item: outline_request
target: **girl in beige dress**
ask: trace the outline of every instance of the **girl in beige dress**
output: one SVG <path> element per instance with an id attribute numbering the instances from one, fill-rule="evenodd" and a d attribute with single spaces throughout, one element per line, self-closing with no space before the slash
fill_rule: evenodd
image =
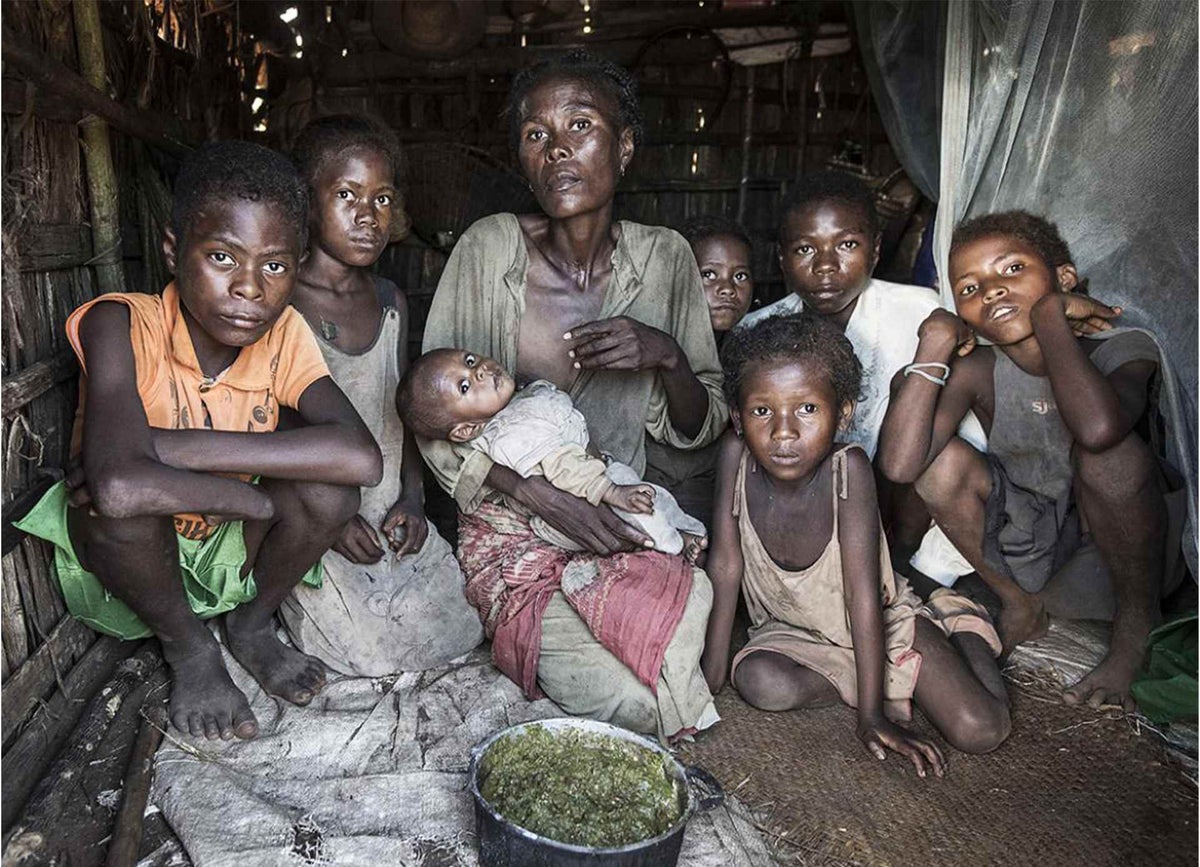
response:
<path id="1" fill-rule="evenodd" d="M 891 750 L 911 760 L 919 776 L 943 774 L 945 762 L 939 746 L 899 725 L 910 719 L 913 700 L 949 743 L 965 752 L 990 752 L 1008 736 L 1010 723 L 1007 699 L 995 660 L 1001 647 L 985 610 L 949 590 L 938 590 L 926 606 L 893 570 L 880 526 L 872 466 L 861 447 L 834 442 L 850 420 L 861 383 L 861 367 L 846 336 L 821 318 L 804 313 L 772 319 L 732 335 L 721 352 L 734 430 L 723 440 L 718 464 L 714 530 L 708 566 L 715 593 L 702 666 L 714 695 L 723 685 L 728 667 L 731 628 L 740 587 L 752 620 L 749 643 L 732 659 L 732 683 L 748 703 L 765 710 L 790 710 L 842 702 L 857 709 L 857 734 L 870 752 L 882 761 Z"/>

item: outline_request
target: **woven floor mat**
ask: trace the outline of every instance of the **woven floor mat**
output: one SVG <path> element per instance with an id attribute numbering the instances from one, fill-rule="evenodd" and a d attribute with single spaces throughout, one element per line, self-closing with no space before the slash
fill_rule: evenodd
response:
<path id="1" fill-rule="evenodd" d="M 780 862 L 807 865 L 1039 865 L 1196 864 L 1197 802 L 1194 784 L 1166 758 L 1160 737 L 1120 714 L 1065 706 L 1045 684 L 1025 682 L 1025 686 L 1009 683 L 1015 725 L 1009 740 L 990 756 L 968 756 L 943 745 L 949 765 L 945 779 L 920 780 L 908 763 L 893 755 L 883 762 L 871 757 L 855 736 L 853 710 L 842 707 L 802 712 L 766 713 L 751 708 L 728 686 L 716 700 L 723 722 L 684 749 L 685 761 L 705 767 L 758 814 L 774 838 Z M 912 726 L 923 734 L 937 737 L 921 717 Z"/>

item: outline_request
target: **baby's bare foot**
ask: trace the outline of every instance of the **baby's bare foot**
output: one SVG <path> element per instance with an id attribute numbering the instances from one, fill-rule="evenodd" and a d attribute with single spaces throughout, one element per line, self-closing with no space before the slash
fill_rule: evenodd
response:
<path id="1" fill-rule="evenodd" d="M 693 565 L 696 565 L 708 546 L 708 538 L 705 536 L 699 536 L 687 533 L 681 532 L 683 543 L 683 554 L 686 560 Z"/>
<path id="2" fill-rule="evenodd" d="M 324 687 L 327 670 L 321 661 L 286 645 L 279 640 L 270 621 L 264 626 L 250 629 L 242 624 L 237 610 L 226 615 L 224 624 L 227 644 L 231 653 L 258 682 L 269 695 L 280 697 L 296 705 L 307 705 Z"/>
<path id="3" fill-rule="evenodd" d="M 164 658 L 172 672 L 172 683 L 169 706 L 169 714 L 172 724 L 182 732 L 209 739 L 254 738 L 258 731 L 258 725 L 245 696 L 232 681 L 225 667 L 217 644 L 210 640 L 182 646 L 163 645 Z"/>
<path id="4" fill-rule="evenodd" d="M 1006 601 L 1000 612 L 997 628 L 1005 654 L 1009 653 L 1019 645 L 1027 641 L 1035 640 L 1046 635 L 1049 627 L 1049 619 L 1041 600 L 1034 596 L 1028 595 L 1018 602 Z"/>

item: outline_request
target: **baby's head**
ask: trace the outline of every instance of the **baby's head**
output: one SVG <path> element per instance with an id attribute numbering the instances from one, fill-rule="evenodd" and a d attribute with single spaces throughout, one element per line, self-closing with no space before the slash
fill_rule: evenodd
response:
<path id="1" fill-rule="evenodd" d="M 784 202 L 779 232 L 779 261 L 787 288 L 802 299 L 806 309 L 824 316 L 835 318 L 844 326 L 858 297 L 868 286 L 879 255 L 881 233 L 871 193 L 861 181 L 843 172 L 823 171 L 804 176 L 791 190 Z"/>
<path id="2" fill-rule="evenodd" d="M 751 270 L 752 244 L 745 230 L 733 220 L 718 215 L 707 215 L 694 218 L 684 225 L 681 232 L 690 245 L 697 262 L 714 332 L 721 333 L 730 331 L 745 315 L 752 300 L 754 285 Z"/>
<path id="3" fill-rule="evenodd" d="M 498 362 L 486 356 L 459 349 L 438 349 L 424 354 L 412 364 L 399 383 L 396 395 L 397 411 L 406 425 L 416 434 L 429 440 L 446 440 L 457 443 L 467 442 L 480 434 L 488 421 L 509 403 L 515 391 L 514 379 Z"/>
<path id="4" fill-rule="evenodd" d="M 790 480 L 806 478 L 830 452 L 838 432 L 848 425 L 861 389 L 862 367 L 849 341 L 837 326 L 820 316 L 802 313 L 788 316 L 770 317 L 752 327 L 734 331 L 724 344 L 721 355 L 725 376 L 724 387 L 734 427 L 758 463 L 773 477 Z"/>
<path id="5" fill-rule="evenodd" d="M 164 229 L 163 252 L 168 268 L 174 276 L 180 302 L 194 323 L 219 346 L 250 346 L 266 334 L 288 305 L 306 249 L 308 199 L 303 181 L 287 158 L 256 144 L 229 141 L 208 144 L 193 152 L 184 162 L 176 180 L 170 225 Z"/>
<path id="6" fill-rule="evenodd" d="M 949 277 L 958 314 L 973 330 L 996 345 L 1009 345 L 1032 335 L 1030 312 L 1037 300 L 1052 292 L 1084 291 L 1085 285 L 1080 281 L 1068 247 L 1055 226 L 1043 218 L 1023 211 L 1012 211 L 981 216 L 962 223 L 953 234 L 949 258 Z"/>
<path id="7" fill-rule="evenodd" d="M 321 249 L 337 260 L 355 267 L 368 267 L 376 261 L 390 241 L 407 233 L 407 220 L 396 178 L 404 171 L 402 154 L 396 134 L 381 122 L 366 115 L 328 115 L 312 121 L 300 132 L 292 151 L 292 157 L 309 188 L 314 247 Z"/>

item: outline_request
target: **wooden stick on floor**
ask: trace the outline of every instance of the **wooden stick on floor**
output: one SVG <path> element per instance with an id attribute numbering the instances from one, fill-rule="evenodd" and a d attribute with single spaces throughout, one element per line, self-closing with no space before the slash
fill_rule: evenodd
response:
<path id="1" fill-rule="evenodd" d="M 155 755 L 168 722 L 167 701 L 169 694 L 167 672 L 161 667 L 155 674 L 141 712 L 142 718 L 124 781 L 122 802 L 115 824 L 105 863 L 106 867 L 133 867 L 137 862 L 143 835 L 144 815 L 154 771 Z"/>

